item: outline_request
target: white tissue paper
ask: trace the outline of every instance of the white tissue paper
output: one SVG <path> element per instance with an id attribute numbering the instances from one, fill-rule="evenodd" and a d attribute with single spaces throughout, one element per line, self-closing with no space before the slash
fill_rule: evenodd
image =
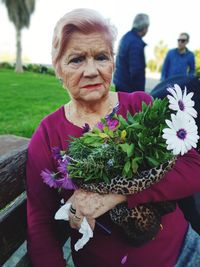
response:
<path id="1" fill-rule="evenodd" d="M 84 247 L 83 246 L 89 241 L 89 239 L 93 237 L 93 232 L 85 217 L 84 217 L 80 227 L 79 232 L 83 235 L 76 243 L 74 247 L 76 251 Z M 71 204 L 72 203 L 66 203 L 57 211 L 54 218 L 57 220 L 64 220 L 68 221 L 69 219 L 69 215 Z"/>

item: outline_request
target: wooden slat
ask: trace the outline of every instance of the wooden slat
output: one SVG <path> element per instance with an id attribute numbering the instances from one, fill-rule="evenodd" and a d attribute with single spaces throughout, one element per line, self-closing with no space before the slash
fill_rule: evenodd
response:
<path id="1" fill-rule="evenodd" d="M 20 260 L 16 265 L 15 267 L 32 267 L 32 265 L 29 258 L 27 252 Z"/>
<path id="2" fill-rule="evenodd" d="M 0 210 L 22 193 L 25 189 L 24 190 L 25 172 L 26 156 L 27 148 L 27 144 L 25 144 L 10 153 L 0 157 Z"/>
<path id="3" fill-rule="evenodd" d="M 12 204 L 12 205 L 6 207 L 5 209 L 0 212 L 0 267 L 24 241 L 26 238 L 26 196 L 27 195 L 23 194 L 15 200 Z"/>

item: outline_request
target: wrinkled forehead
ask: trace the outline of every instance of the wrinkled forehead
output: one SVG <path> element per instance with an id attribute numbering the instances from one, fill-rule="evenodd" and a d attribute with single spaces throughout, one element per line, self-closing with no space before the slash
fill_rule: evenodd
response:
<path id="1" fill-rule="evenodd" d="M 65 50 L 72 49 L 77 50 L 86 49 L 90 49 L 92 48 L 94 49 L 98 49 L 109 50 L 111 53 L 110 48 L 110 43 L 107 37 L 107 34 L 100 32 L 94 32 L 87 34 L 79 32 L 74 32 L 70 37 L 67 44 L 65 48 Z"/>

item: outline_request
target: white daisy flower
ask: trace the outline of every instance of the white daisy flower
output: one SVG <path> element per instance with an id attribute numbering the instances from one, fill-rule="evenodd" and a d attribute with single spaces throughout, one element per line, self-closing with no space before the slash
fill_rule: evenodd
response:
<path id="1" fill-rule="evenodd" d="M 169 100 L 170 105 L 169 106 L 170 109 L 175 110 L 186 113 L 187 114 L 195 118 L 197 117 L 197 111 L 193 108 L 194 104 L 194 101 L 191 99 L 194 94 L 195 93 L 191 92 L 188 94 L 187 95 L 187 90 L 186 86 L 183 93 L 179 85 L 175 84 L 174 87 L 175 88 L 167 88 L 167 91 L 172 95 L 167 95 L 167 97 Z"/>
<path id="2" fill-rule="evenodd" d="M 198 139 L 199 139 L 197 128 L 197 126 L 194 119 L 190 117 L 188 121 L 188 116 L 184 116 L 184 113 L 179 112 L 175 115 L 171 113 L 171 122 L 170 120 L 166 120 L 166 122 L 169 128 L 162 129 L 164 134 L 161 136 L 166 140 L 167 146 L 167 150 L 172 150 L 172 153 L 175 155 L 181 154 L 182 155 L 189 151 L 192 147 L 196 148 Z"/>

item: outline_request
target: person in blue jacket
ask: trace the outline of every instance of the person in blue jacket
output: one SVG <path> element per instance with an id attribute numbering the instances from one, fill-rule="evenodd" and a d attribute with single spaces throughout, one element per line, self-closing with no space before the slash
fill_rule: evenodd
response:
<path id="1" fill-rule="evenodd" d="M 149 16 L 145 14 L 138 14 L 134 19 L 132 29 L 125 34 L 122 38 L 120 42 L 118 52 L 116 58 L 116 66 L 113 79 L 113 84 L 114 82 L 117 91 L 131 92 L 136 91 L 145 91 L 145 70 L 146 64 L 144 50 L 146 43 L 142 39 L 146 34 L 148 30 L 149 26 Z"/>
<path id="2" fill-rule="evenodd" d="M 189 50 L 186 46 L 188 44 L 189 40 L 189 34 L 187 33 L 182 33 L 179 35 L 178 42 L 178 47 L 173 49 L 169 50 L 166 56 L 163 64 L 161 77 L 161 81 L 163 81 L 166 79 L 175 77 L 180 75 L 185 76 L 190 76 L 190 77 L 194 76 L 195 66 L 195 60 L 194 53 Z"/>

